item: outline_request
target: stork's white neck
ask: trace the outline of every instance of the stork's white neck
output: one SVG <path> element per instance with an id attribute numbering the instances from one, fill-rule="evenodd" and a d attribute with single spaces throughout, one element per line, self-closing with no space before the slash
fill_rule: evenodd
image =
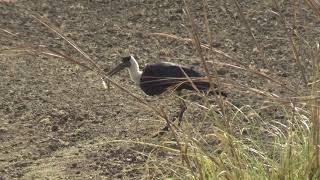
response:
<path id="1" fill-rule="evenodd" d="M 143 72 L 139 70 L 139 66 L 137 62 L 133 56 L 132 55 L 130 60 L 131 66 L 128 68 L 127 68 L 129 72 L 130 76 L 130 77 L 132 80 L 133 81 L 137 84 L 135 85 L 139 85 L 140 84 L 140 80 L 142 73 Z"/>

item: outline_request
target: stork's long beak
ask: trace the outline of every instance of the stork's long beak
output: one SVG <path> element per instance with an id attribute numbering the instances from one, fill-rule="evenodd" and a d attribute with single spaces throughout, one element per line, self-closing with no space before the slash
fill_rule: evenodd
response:
<path id="1" fill-rule="evenodd" d="M 125 68 L 129 66 L 125 63 L 121 63 L 119 64 L 113 69 L 106 74 L 109 76 L 111 76 L 119 72 Z"/>

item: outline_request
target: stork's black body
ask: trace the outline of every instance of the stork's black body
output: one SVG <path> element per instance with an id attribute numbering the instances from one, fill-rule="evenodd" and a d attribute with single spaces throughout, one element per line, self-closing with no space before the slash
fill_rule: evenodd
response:
<path id="1" fill-rule="evenodd" d="M 150 64 L 146 66 L 143 70 L 140 80 L 140 87 L 144 92 L 146 94 L 150 96 L 159 95 L 166 91 L 172 87 L 177 91 L 181 91 L 183 89 L 192 90 L 194 89 L 192 85 L 191 80 L 196 87 L 200 90 L 208 90 L 210 86 L 208 82 L 202 81 L 196 78 L 204 77 L 202 74 L 190 68 L 170 63 L 158 63 L 154 64 Z M 189 81 L 186 75 L 188 76 L 190 80 Z"/>

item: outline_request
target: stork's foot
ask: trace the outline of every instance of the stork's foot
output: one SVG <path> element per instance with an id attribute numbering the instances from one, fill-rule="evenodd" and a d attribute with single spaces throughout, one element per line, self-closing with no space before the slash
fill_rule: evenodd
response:
<path id="1" fill-rule="evenodd" d="M 154 138 L 164 135 L 165 131 L 160 131 L 158 132 L 151 137 Z"/>
<path id="2" fill-rule="evenodd" d="M 187 109 L 187 107 L 184 100 L 183 99 L 180 103 L 180 111 L 177 118 L 174 118 L 172 121 L 172 123 L 177 119 L 178 119 L 178 126 L 180 127 L 182 122 L 184 113 Z M 163 135 L 165 132 L 169 131 L 169 124 L 168 124 L 163 128 L 159 131 L 159 132 L 152 136 L 153 138 L 156 137 Z"/>
<path id="3" fill-rule="evenodd" d="M 159 131 L 159 132 L 152 136 L 154 138 L 162 135 L 166 132 L 169 131 L 169 125 L 168 124 L 163 128 Z"/>
<path id="4" fill-rule="evenodd" d="M 178 115 L 178 126 L 180 127 L 182 122 L 184 113 L 187 109 L 187 107 L 184 101 L 182 101 L 180 105 L 180 111 Z"/>

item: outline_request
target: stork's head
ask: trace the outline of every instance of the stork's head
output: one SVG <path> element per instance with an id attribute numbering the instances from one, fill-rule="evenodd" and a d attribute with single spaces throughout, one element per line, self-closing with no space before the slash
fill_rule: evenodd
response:
<path id="1" fill-rule="evenodd" d="M 139 84 L 142 73 L 139 69 L 139 66 L 137 62 L 133 56 L 129 56 L 122 58 L 122 62 L 119 64 L 107 74 L 110 76 L 111 76 L 124 69 L 128 69 L 129 71 L 130 76 L 133 81 L 137 84 Z"/>
<path id="2" fill-rule="evenodd" d="M 123 57 L 121 63 L 119 64 L 107 74 L 110 76 L 111 76 L 117 73 L 126 68 L 130 68 L 135 62 L 136 64 L 136 62 L 133 56 L 126 56 L 128 57 Z"/>
<path id="3" fill-rule="evenodd" d="M 121 63 L 119 64 L 107 74 L 110 76 L 111 76 L 117 73 L 126 68 L 132 71 L 132 72 L 137 71 L 139 71 L 139 67 L 137 62 L 133 56 L 125 56 L 127 57 L 123 57 Z"/>

